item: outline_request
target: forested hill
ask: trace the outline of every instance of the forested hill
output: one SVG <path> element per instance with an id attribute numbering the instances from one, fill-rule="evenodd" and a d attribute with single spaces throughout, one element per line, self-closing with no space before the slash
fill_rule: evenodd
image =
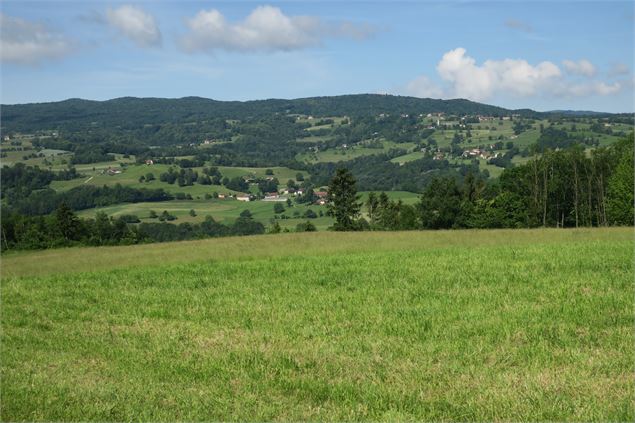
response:
<path id="1" fill-rule="evenodd" d="M 92 126 L 117 126 L 123 129 L 148 125 L 170 123 L 184 123 L 215 118 L 240 119 L 270 115 L 276 113 L 321 116 L 368 116 L 382 113 L 393 114 L 402 114 L 443 112 L 447 114 L 504 116 L 514 113 L 529 117 L 539 113 L 526 109 L 515 111 L 462 99 L 444 100 L 371 94 L 324 97 L 316 97 L 290 100 L 274 99 L 239 102 L 240 101 L 219 101 L 197 97 L 190 97 L 175 99 L 125 97 L 104 101 L 96 101 L 73 99 L 58 102 L 11 105 L 2 105 L 2 126 L 4 131 L 14 131 L 27 132 L 37 130 L 58 129 L 75 130 Z"/>

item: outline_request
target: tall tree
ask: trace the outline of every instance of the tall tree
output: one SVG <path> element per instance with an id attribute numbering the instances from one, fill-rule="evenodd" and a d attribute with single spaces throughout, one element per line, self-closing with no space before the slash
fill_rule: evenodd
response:
<path id="1" fill-rule="evenodd" d="M 461 191 L 453 178 L 437 178 L 427 187 L 423 194 L 419 203 L 417 204 L 419 217 L 423 227 L 427 229 L 448 229 L 456 226 L 457 219 L 461 211 Z"/>
<path id="2" fill-rule="evenodd" d="M 328 214 L 335 218 L 335 223 L 332 227 L 338 231 L 357 230 L 356 220 L 359 215 L 361 205 L 358 201 L 360 197 L 357 193 L 356 184 L 356 180 L 350 171 L 345 168 L 341 168 L 336 171 L 336 174 L 330 182 L 328 192 Z"/>
<path id="3" fill-rule="evenodd" d="M 64 202 L 56 209 L 55 218 L 57 227 L 63 238 L 68 241 L 71 240 L 78 240 L 81 235 L 81 222 L 68 205 Z"/>
<path id="4" fill-rule="evenodd" d="M 633 134 L 617 146 L 621 153 L 618 164 L 608 182 L 607 207 L 607 211 L 610 224 L 617 225 L 634 225 L 634 159 Z"/>
<path id="5" fill-rule="evenodd" d="M 368 200 L 367 198 L 366 205 L 368 210 L 368 214 L 370 221 L 371 226 L 375 224 L 377 205 L 378 207 L 378 200 L 375 192 L 370 192 L 368 195 Z"/>

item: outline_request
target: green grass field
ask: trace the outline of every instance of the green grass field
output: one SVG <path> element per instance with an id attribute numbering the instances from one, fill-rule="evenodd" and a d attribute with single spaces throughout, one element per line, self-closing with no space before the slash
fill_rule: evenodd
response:
<path id="1" fill-rule="evenodd" d="M 416 203 L 420 200 L 421 194 L 405 191 L 387 191 L 386 194 L 390 199 L 395 201 L 400 200 L 405 204 L 412 205 Z M 359 191 L 360 198 L 360 202 L 366 203 L 368 197 L 369 191 Z M 366 212 L 366 206 L 362 207 L 362 211 Z M 375 194 L 379 195 L 381 193 L 379 191 L 375 191 Z"/>
<path id="2" fill-rule="evenodd" d="M 393 421 L 402 420 L 510 420 L 519 421 L 558 420 L 633 421 L 635 414 L 633 284 L 633 229 L 530 230 L 288 234 L 121 247 L 81 248 L 5 254 L 2 258 L 1 417 L 3 421 L 70 420 L 128 421 L 221 420 L 340 420 Z"/>
<path id="3" fill-rule="evenodd" d="M 397 143 L 390 141 L 383 140 L 382 143 L 383 144 L 382 148 L 372 148 L 358 145 L 349 147 L 348 149 L 333 148 L 317 152 L 318 153 L 309 152 L 296 155 L 296 160 L 312 163 L 323 162 L 338 162 L 350 160 L 363 156 L 384 154 L 393 149 L 402 149 L 407 150 L 413 148 L 415 144 L 413 143 Z"/>
<path id="4" fill-rule="evenodd" d="M 201 185 L 196 183 L 190 186 L 181 186 L 160 181 L 160 175 L 165 172 L 171 167 L 178 171 L 181 169 L 177 166 L 172 166 L 164 164 L 146 165 L 129 165 L 123 168 L 116 162 L 91 165 L 78 165 L 77 169 L 86 177 L 65 181 L 53 181 L 50 187 L 58 191 L 64 191 L 85 184 L 100 186 L 107 185 L 112 186 L 118 184 L 135 188 L 143 188 L 154 189 L 161 188 L 170 193 L 182 193 L 189 194 L 195 197 L 202 197 L 206 194 L 218 193 L 233 194 L 237 192 L 220 185 Z M 222 167 L 218 169 L 224 177 L 232 178 L 251 175 L 262 178 L 267 176 L 265 171 L 269 168 L 235 167 Z M 270 169 L 274 172 L 273 176 L 279 179 L 279 188 L 286 187 L 286 182 L 290 179 L 295 179 L 298 172 L 308 177 L 307 173 L 284 167 L 271 167 Z M 151 172 L 156 179 L 149 182 L 139 182 L 139 178 Z M 123 173 L 111 175 L 102 171 L 110 167 L 120 169 Z M 203 167 L 193 168 L 201 177 Z"/>
<path id="5" fill-rule="evenodd" d="M 197 222 L 202 222 L 208 214 L 219 222 L 230 224 L 246 209 L 252 213 L 254 219 L 263 223 L 266 227 L 270 225 L 274 215 L 274 202 L 266 201 L 259 201 L 245 202 L 232 199 L 219 200 L 195 200 L 135 203 L 126 203 L 80 211 L 78 215 L 84 218 L 93 218 L 97 212 L 104 212 L 110 216 L 117 217 L 123 215 L 137 215 L 142 222 L 158 222 L 158 219 L 149 219 L 150 209 L 160 214 L 164 210 L 178 218 L 172 223 Z M 307 221 L 302 216 L 309 208 L 317 214 L 321 211 L 326 214 L 326 206 L 298 204 L 293 204 L 290 208 L 284 203 L 286 211 L 278 215 L 286 215 L 289 219 L 279 219 L 278 222 L 282 228 L 295 229 L 296 224 Z M 333 224 L 333 219 L 325 216 L 310 220 L 318 230 L 325 230 Z M 189 214 L 190 210 L 194 210 L 197 216 L 193 217 Z"/>

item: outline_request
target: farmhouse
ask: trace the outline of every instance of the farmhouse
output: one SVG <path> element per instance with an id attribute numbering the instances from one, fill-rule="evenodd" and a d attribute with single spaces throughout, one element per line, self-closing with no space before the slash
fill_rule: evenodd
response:
<path id="1" fill-rule="evenodd" d="M 286 201 L 286 198 L 279 195 L 279 193 L 275 192 L 271 192 L 273 193 L 266 193 L 263 199 L 263 201 Z"/>
<path id="2" fill-rule="evenodd" d="M 107 173 L 108 175 L 112 175 L 121 174 L 122 172 L 122 170 L 110 167 L 104 172 Z"/>
<path id="3" fill-rule="evenodd" d="M 240 201 L 244 201 L 247 202 L 251 201 L 251 197 L 249 196 L 242 195 L 240 196 L 236 196 L 236 200 Z"/>
<path id="4" fill-rule="evenodd" d="M 471 158 L 476 157 L 487 158 L 491 155 L 490 154 L 487 150 L 476 148 L 472 148 L 474 149 L 465 150 L 462 155 L 462 158 Z"/>

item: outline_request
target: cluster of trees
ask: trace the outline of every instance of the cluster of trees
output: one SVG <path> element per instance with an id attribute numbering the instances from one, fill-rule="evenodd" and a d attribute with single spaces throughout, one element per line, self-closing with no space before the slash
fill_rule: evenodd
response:
<path id="1" fill-rule="evenodd" d="M 165 182 L 169 184 L 174 184 L 175 182 L 180 186 L 191 186 L 198 181 L 198 172 L 194 171 L 190 168 L 184 169 L 183 168 L 178 171 L 171 167 L 170 167 L 167 172 L 162 173 L 159 178 L 161 182 Z M 207 180 L 203 181 L 207 183 Z M 207 185 L 211 184 L 211 180 L 209 184 Z"/>
<path id="2" fill-rule="evenodd" d="M 249 184 L 241 177 L 236 176 L 230 179 L 226 177 L 222 180 L 223 185 L 227 188 L 235 191 L 242 192 L 249 192 Z"/>
<path id="3" fill-rule="evenodd" d="M 35 190 L 45 189 L 53 180 L 70 180 L 81 176 L 74 167 L 70 167 L 64 170 L 56 172 L 51 171 L 37 167 L 30 167 L 22 163 L 18 163 L 11 167 L 5 165 L 0 171 L 0 178 L 2 182 L 0 185 L 0 194 L 1 198 L 6 198 L 10 201 L 14 201 L 18 199 L 27 197 Z"/>
<path id="4" fill-rule="evenodd" d="M 115 160 L 115 156 L 109 153 L 104 146 L 78 145 L 74 147 L 74 154 L 71 160 L 71 164 L 83 164 L 113 161 Z"/>
<path id="5" fill-rule="evenodd" d="M 451 164 L 448 160 L 435 160 L 431 157 L 426 157 L 401 164 L 392 162 L 389 160 L 401 154 L 398 151 L 393 154 L 386 154 L 363 156 L 346 162 L 346 166 L 355 176 L 358 189 L 365 191 L 389 191 L 400 190 L 414 192 L 422 192 L 432 179 L 442 177 L 462 177 L 471 172 L 475 174 L 480 173 L 478 162 L 472 163 Z M 340 165 L 336 163 L 317 163 L 306 166 L 306 170 L 312 175 L 311 182 L 316 186 L 327 185 Z"/>
<path id="6" fill-rule="evenodd" d="M 116 185 L 99 187 L 91 185 L 82 185 L 63 192 L 57 192 L 49 188 L 32 192 L 29 196 L 15 199 L 2 208 L 10 211 L 29 216 L 49 214 L 64 203 L 74 210 L 80 210 L 122 203 L 155 202 L 171 200 L 176 198 L 162 189 L 137 189 L 117 184 Z"/>
<path id="7" fill-rule="evenodd" d="M 0 235 L 0 245 L 2 249 L 42 249 L 66 246 L 87 245 L 97 246 L 106 245 L 122 245 L 142 243 L 174 241 L 236 235 L 264 234 L 265 228 L 261 223 L 254 220 L 248 211 L 242 213 L 236 221 L 230 225 L 225 225 L 215 221 L 211 216 L 207 216 L 203 222 L 174 224 L 164 223 L 138 223 L 139 219 L 135 216 L 108 217 L 105 213 L 98 213 L 94 219 L 80 219 L 67 204 L 63 203 L 51 214 L 43 216 L 27 216 L 3 211 Z M 170 216 L 166 211 L 157 218 Z M 168 217 L 163 220 L 173 220 Z"/>

